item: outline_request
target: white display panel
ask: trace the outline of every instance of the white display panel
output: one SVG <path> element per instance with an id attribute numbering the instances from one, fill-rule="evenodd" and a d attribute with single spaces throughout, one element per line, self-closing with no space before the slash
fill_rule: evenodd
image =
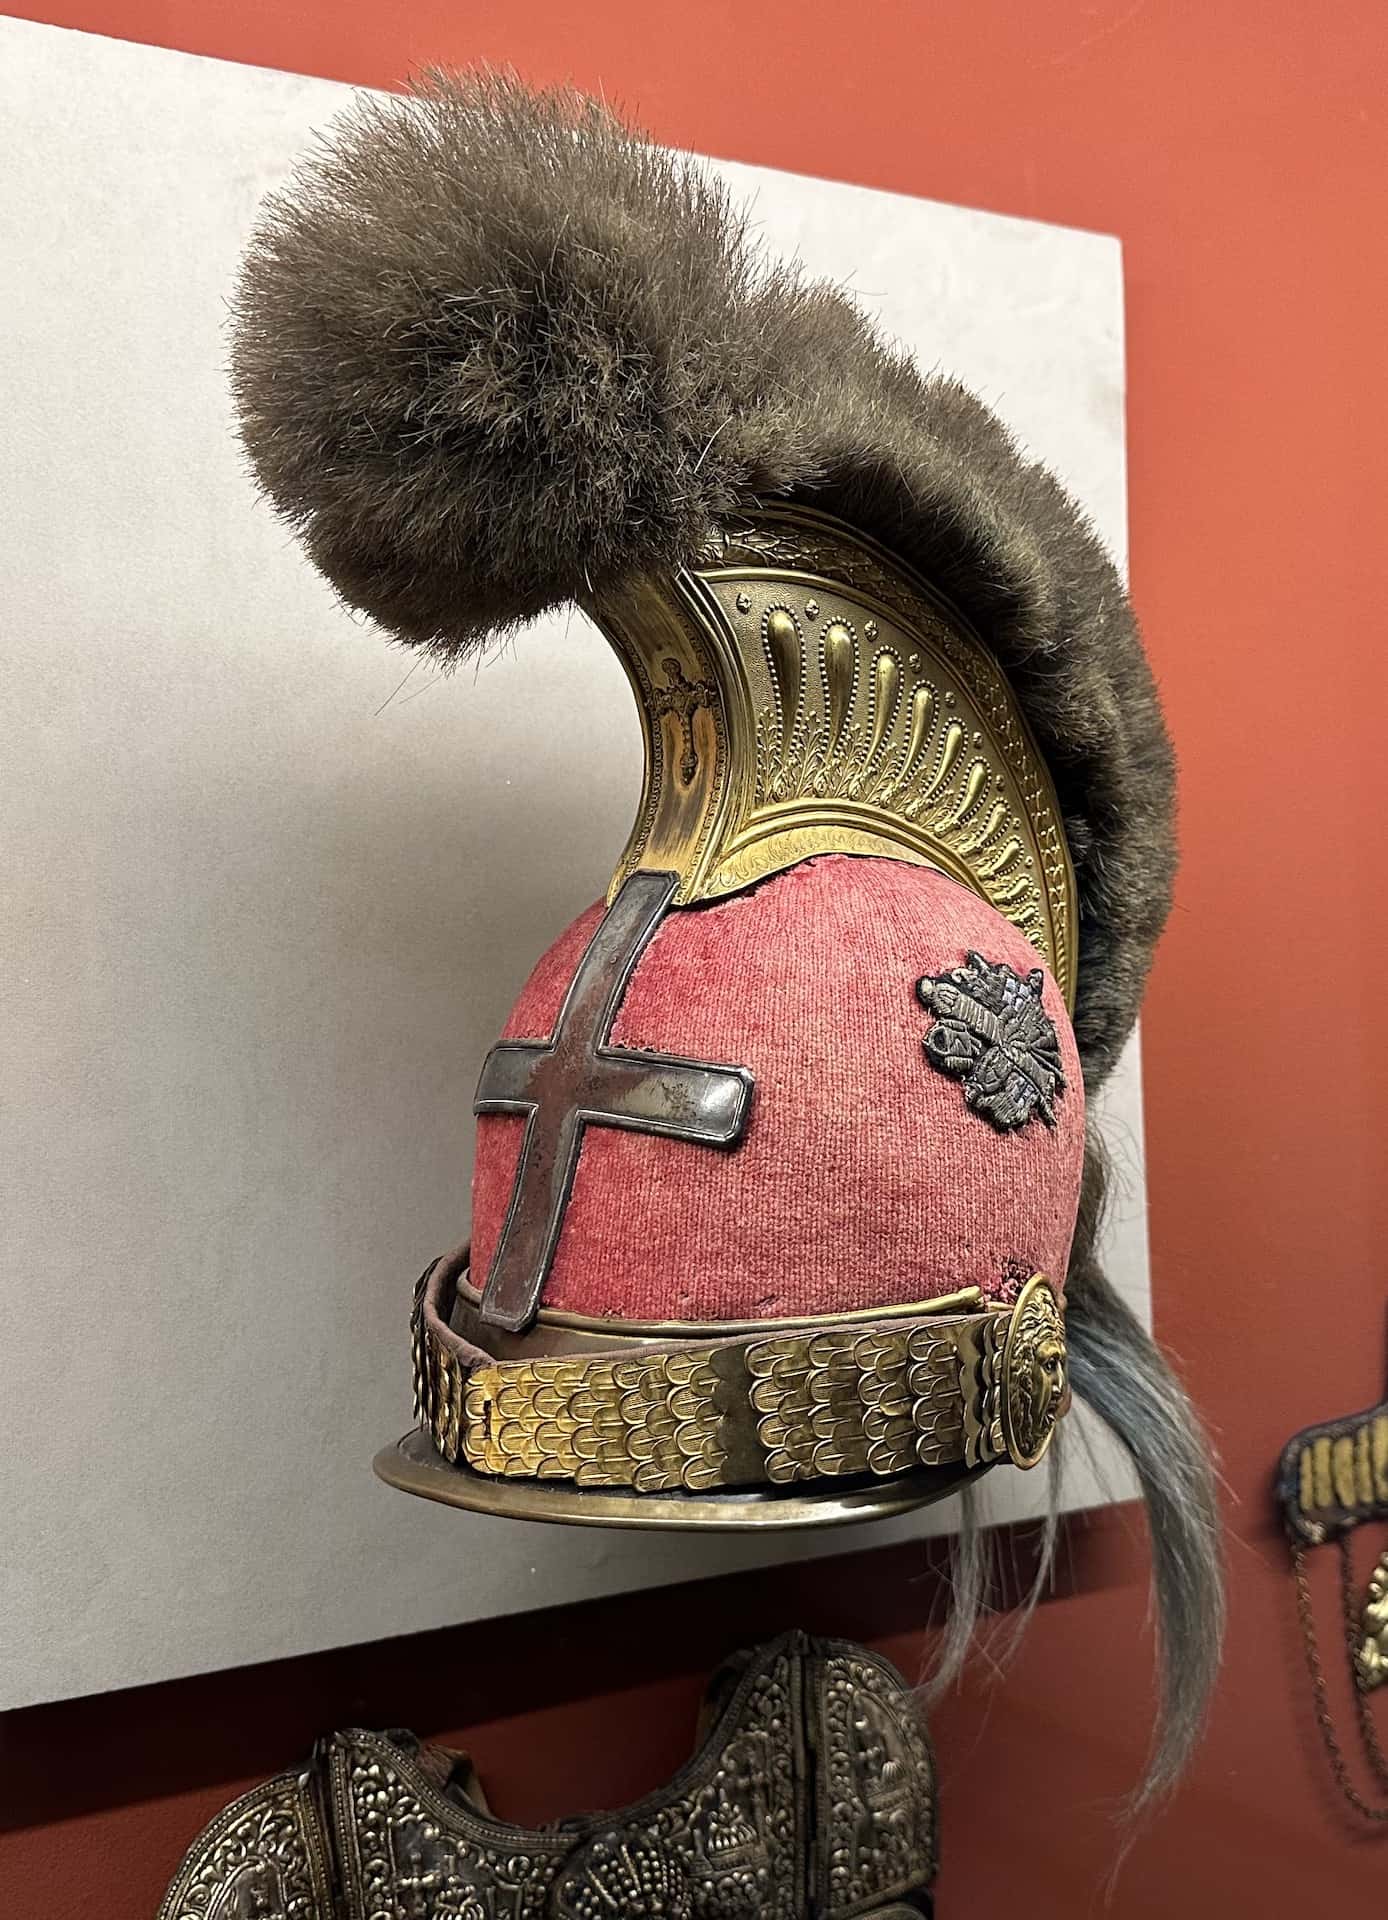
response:
<path id="1" fill-rule="evenodd" d="M 341 86 L 0 19 L 4 563 L 0 778 L 6 831 L 3 1025 L 4 1331 L 0 1346 L 4 1544 L 0 1708 L 947 1529 L 952 1509 L 814 1538 L 663 1537 L 531 1526 L 452 1513 L 388 1490 L 371 1477 L 371 1454 L 410 1423 L 406 1315 L 416 1272 L 466 1230 L 475 1074 L 534 958 L 607 881 L 640 787 L 639 728 L 619 663 L 581 618 L 546 620 L 487 666 L 439 680 L 343 613 L 253 492 L 238 460 L 225 379 L 225 299 L 259 199 L 347 97 Z M 1125 548 L 1121 259 L 1115 240 L 760 169 L 726 168 L 772 241 L 851 286 L 922 359 L 964 376 L 1071 485 L 1120 559 Z M 1105 1104 L 1124 1176 L 1110 1264 L 1133 1302 L 1148 1311 L 1139 1086 L 1134 1050 Z M 1075 1447 L 1065 1501 L 1088 1505 L 1130 1487 L 1102 1444 L 1091 1462 Z M 998 1518 L 1039 1508 L 1045 1475 L 996 1474 L 983 1491 Z"/>

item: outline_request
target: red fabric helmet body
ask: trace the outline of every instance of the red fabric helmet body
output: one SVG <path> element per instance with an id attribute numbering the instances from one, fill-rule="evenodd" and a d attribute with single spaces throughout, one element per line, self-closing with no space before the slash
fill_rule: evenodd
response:
<path id="1" fill-rule="evenodd" d="M 579 1315 L 641 1322 L 762 1320 L 907 1306 L 976 1286 L 987 1300 L 1008 1304 L 1034 1272 L 1063 1283 L 1077 1208 L 1084 1142 L 1084 1089 L 1072 1029 L 1059 991 L 1026 938 L 975 893 L 937 871 L 898 860 L 833 855 L 804 862 L 745 893 L 666 917 L 638 961 L 611 1029 L 611 1043 L 748 1068 L 756 1085 L 744 1139 L 733 1153 L 614 1126 L 587 1126 L 541 1306 Z M 1045 1117 L 1005 1130 L 969 1104 L 967 1082 L 934 1065 L 924 1043 L 935 1022 L 916 983 L 966 965 L 971 952 L 1026 979 L 1040 971 L 1042 1011 L 1057 1035 L 1062 1083 Z M 473 1284 L 486 1277 L 511 1199 L 525 1120 L 513 1114 L 479 1114 L 473 1193 Z M 536 966 L 505 1028 L 505 1040 L 545 1041 L 604 909 L 599 903 L 568 927 Z"/>

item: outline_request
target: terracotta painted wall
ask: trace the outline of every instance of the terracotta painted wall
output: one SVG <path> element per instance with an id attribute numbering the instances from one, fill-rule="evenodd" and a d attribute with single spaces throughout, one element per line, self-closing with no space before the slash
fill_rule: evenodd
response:
<path id="1" fill-rule="evenodd" d="M 535 80 L 569 77 L 635 107 L 657 134 L 716 154 L 1120 234 L 1128 272 L 1133 583 L 1183 762 L 1184 865 L 1175 917 L 1156 970 L 1146 1027 L 1152 1230 L 1160 1330 L 1218 1431 L 1228 1483 L 1233 1620 L 1226 1674 L 1203 1753 L 1172 1807 L 1134 1846 L 1109 1911 L 1126 1920 L 1173 1913 L 1283 1920 L 1324 1907 L 1381 1904 L 1385 1854 L 1344 1826 L 1314 1743 L 1284 1553 L 1267 1507 L 1268 1466 L 1289 1429 L 1383 1393 L 1388 1226 L 1388 1043 L 1380 962 L 1388 944 L 1383 733 L 1388 684 L 1380 636 L 1388 594 L 1388 389 L 1383 346 L 1388 280 L 1388 11 L 1381 0 L 744 0 L 666 7 L 649 0 L 236 0 L 56 0 L 30 17 L 227 57 L 384 85 L 428 59 L 509 61 Z M 777 1574 L 511 1622 L 482 1661 L 472 1635 L 454 1634 L 9 1716 L 0 1726 L 0 1913 L 46 1920 L 149 1917 L 184 1841 L 239 1783 L 300 1752 L 318 1728 L 358 1719 L 464 1733 L 490 1775 L 499 1812 L 525 1818 L 635 1794 L 678 1760 L 703 1670 L 727 1644 L 792 1620 L 875 1639 L 913 1667 L 934 1588 L 897 1552 L 846 1558 L 822 1574 Z M 1043 1607 L 1005 1687 L 980 1674 L 935 1720 L 946 1788 L 942 1913 L 1058 1920 L 1103 1911 L 1114 1797 L 1138 1772 L 1150 1704 L 1140 1524 L 1128 1508 L 1076 1533 L 1062 1595 Z"/>

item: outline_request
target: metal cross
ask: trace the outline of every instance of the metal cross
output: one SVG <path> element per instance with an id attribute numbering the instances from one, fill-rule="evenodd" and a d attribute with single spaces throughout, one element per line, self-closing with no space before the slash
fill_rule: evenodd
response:
<path id="1" fill-rule="evenodd" d="M 481 1318 L 492 1325 L 518 1332 L 534 1317 L 556 1249 L 586 1126 L 601 1125 L 661 1135 L 719 1148 L 735 1147 L 745 1131 L 754 1083 L 749 1070 L 610 1045 L 607 1038 L 633 971 L 678 888 L 677 873 L 637 872 L 626 881 L 593 935 L 564 1000 L 548 1042 L 502 1042 L 493 1048 L 482 1068 L 473 1111 L 524 1114 L 526 1123 L 508 1212 L 493 1256 L 482 1297 Z"/>

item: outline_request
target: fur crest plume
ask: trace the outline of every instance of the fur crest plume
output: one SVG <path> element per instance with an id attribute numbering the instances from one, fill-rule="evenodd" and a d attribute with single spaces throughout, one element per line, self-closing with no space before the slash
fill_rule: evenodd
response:
<path id="1" fill-rule="evenodd" d="M 243 434 L 261 483 L 342 595 L 401 638 L 447 656 L 631 572 L 678 567 L 696 552 L 717 515 L 787 476 L 756 461 L 727 429 L 749 407 L 773 413 L 794 310 L 823 296 L 756 260 L 720 186 L 672 154 L 629 135 L 599 104 L 568 92 L 533 94 L 496 75 L 434 77 L 405 99 L 361 98 L 283 196 L 269 203 L 245 261 L 232 366 Z"/>
<path id="2" fill-rule="evenodd" d="M 1056 781 L 1081 891 L 1081 952 L 1076 1032 L 1090 1085 L 1104 1078 L 1134 1019 L 1152 948 L 1168 909 L 1173 865 L 1173 759 L 1123 586 L 1092 530 L 1050 473 L 1023 455 L 999 420 L 954 380 L 923 375 L 840 290 L 760 257 L 723 187 L 690 159 L 644 141 L 590 99 L 486 75 L 431 76 L 408 98 L 362 98 L 265 211 L 249 248 L 235 305 L 232 375 L 243 435 L 258 481 L 341 596 L 403 640 L 447 659 L 565 601 L 590 601 L 623 577 L 692 563 L 721 519 L 760 500 L 791 499 L 838 516 L 901 555 L 961 608 L 1009 675 Z"/>

